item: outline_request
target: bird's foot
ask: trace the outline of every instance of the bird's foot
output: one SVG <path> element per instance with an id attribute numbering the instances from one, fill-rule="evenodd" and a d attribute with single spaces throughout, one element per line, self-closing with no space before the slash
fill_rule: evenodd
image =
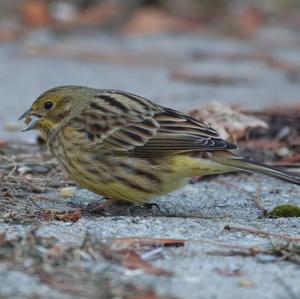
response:
<path id="1" fill-rule="evenodd" d="M 159 213 L 160 214 L 163 216 L 167 216 L 166 215 L 161 209 L 159 205 L 155 203 L 142 203 L 141 206 L 147 209 L 153 210 L 156 209 Z"/>

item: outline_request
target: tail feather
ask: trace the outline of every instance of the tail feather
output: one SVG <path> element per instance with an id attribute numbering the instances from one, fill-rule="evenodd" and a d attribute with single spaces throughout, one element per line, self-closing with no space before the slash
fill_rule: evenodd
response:
<path id="1" fill-rule="evenodd" d="M 259 173 L 273 177 L 291 183 L 295 184 L 300 185 L 300 176 L 296 174 L 286 171 L 280 170 L 274 167 L 264 165 L 264 164 L 248 160 L 243 158 L 237 157 L 230 158 L 226 157 L 215 156 L 213 159 L 215 162 L 238 169 L 246 171 Z"/>

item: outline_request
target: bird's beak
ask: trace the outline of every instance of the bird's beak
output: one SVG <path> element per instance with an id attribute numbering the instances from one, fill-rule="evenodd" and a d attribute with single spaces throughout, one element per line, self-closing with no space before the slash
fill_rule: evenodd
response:
<path id="1" fill-rule="evenodd" d="M 18 121 L 19 121 L 25 118 L 25 123 L 29 125 L 24 129 L 21 131 L 24 132 L 38 128 L 37 127 L 37 125 L 40 120 L 40 116 L 34 113 L 33 112 L 31 109 L 29 109 L 19 117 Z M 27 123 L 26 118 L 30 118 Z"/>
<path id="2" fill-rule="evenodd" d="M 19 121 L 27 117 L 31 116 L 32 112 L 32 110 L 30 109 L 28 110 L 19 117 L 18 120 Z"/>

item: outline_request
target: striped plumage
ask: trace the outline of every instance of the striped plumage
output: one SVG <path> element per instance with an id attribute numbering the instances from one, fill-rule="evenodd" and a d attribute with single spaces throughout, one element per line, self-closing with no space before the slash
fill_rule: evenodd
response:
<path id="1" fill-rule="evenodd" d="M 101 90 L 78 86 L 62 86 L 47 91 L 37 98 L 30 109 L 22 117 L 33 115 L 38 118 L 28 127 L 40 129 L 45 136 L 50 149 L 70 176 L 82 186 L 92 191 L 110 198 L 135 202 L 143 202 L 155 196 L 169 192 L 183 186 L 189 177 L 233 171 L 240 169 L 264 173 L 293 183 L 300 184 L 300 179 L 296 175 L 246 161 L 234 155 L 228 151 L 237 147 L 221 139 L 216 131 L 193 118 L 177 111 L 156 104 L 146 99 L 136 95 L 117 90 Z"/>

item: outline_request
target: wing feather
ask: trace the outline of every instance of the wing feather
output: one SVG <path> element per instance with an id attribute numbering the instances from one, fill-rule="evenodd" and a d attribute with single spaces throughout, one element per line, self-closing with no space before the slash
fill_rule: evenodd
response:
<path id="1" fill-rule="evenodd" d="M 163 107 L 138 96 L 119 91 L 110 91 L 101 90 L 91 101 L 81 113 L 69 121 L 69 126 L 77 127 L 77 130 L 89 137 L 89 141 L 81 145 L 97 151 L 103 151 L 118 154 L 125 154 L 136 156 L 160 156 L 184 152 L 201 151 L 210 151 L 230 149 L 236 148 L 236 146 L 221 139 L 217 131 L 210 127 L 189 116 L 175 110 Z"/>

